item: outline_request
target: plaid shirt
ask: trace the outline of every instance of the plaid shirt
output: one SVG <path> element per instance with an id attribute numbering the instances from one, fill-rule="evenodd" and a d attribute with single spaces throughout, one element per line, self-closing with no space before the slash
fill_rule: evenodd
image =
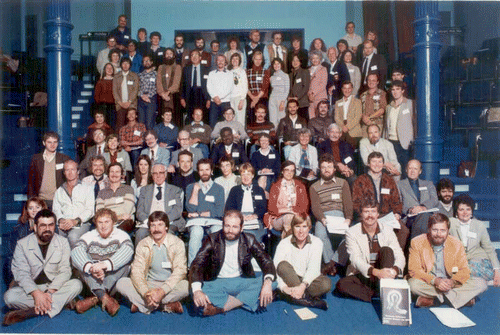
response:
<path id="1" fill-rule="evenodd" d="M 270 76 L 268 72 L 264 71 L 262 67 L 254 67 L 247 70 L 248 84 L 249 91 L 253 94 L 257 94 L 261 91 L 265 92 L 263 97 L 266 97 L 269 86 L 270 80 Z"/>
<path id="2" fill-rule="evenodd" d="M 141 140 L 142 138 L 143 133 L 146 132 L 146 127 L 144 124 L 140 123 L 137 122 L 134 126 L 126 125 L 121 128 L 119 132 L 119 135 L 120 141 L 124 140 L 128 142 L 135 142 Z M 134 132 L 138 131 L 138 133 Z"/>
<path id="3" fill-rule="evenodd" d="M 149 72 L 149 74 L 146 70 L 140 73 L 139 72 L 140 86 L 138 95 L 139 97 L 146 94 L 150 98 L 152 98 L 155 94 L 156 96 L 156 82 L 157 72 L 153 70 L 153 71 Z"/>

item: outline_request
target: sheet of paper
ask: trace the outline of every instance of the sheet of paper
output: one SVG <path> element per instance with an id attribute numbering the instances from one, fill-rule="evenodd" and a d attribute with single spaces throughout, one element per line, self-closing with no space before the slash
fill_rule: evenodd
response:
<path id="1" fill-rule="evenodd" d="M 260 227 L 259 220 L 257 219 L 252 219 L 254 220 L 249 220 L 244 222 L 243 228 L 246 229 L 259 229 Z"/>
<path id="2" fill-rule="evenodd" d="M 274 172 L 270 172 L 266 173 L 258 172 L 258 175 L 261 176 L 270 176 L 274 175 Z"/>
<path id="3" fill-rule="evenodd" d="M 380 218 L 378 220 L 379 224 L 385 225 L 393 228 L 394 229 L 400 229 L 401 227 L 400 223 L 399 222 L 396 218 L 393 212 L 391 212 Z"/>
<path id="4" fill-rule="evenodd" d="M 301 320 L 308 320 L 313 319 L 317 317 L 317 315 L 308 308 L 306 307 L 303 308 L 294 310 L 297 314 Z"/>
<path id="5" fill-rule="evenodd" d="M 458 328 L 471 327 L 477 325 L 462 313 L 460 311 L 453 308 L 440 308 L 434 307 L 429 310 L 434 314 L 435 314 L 439 321 L 446 326 L 452 328 Z"/>
<path id="6" fill-rule="evenodd" d="M 432 208 L 421 212 L 417 214 L 409 214 L 406 216 L 411 217 L 424 213 L 430 213 L 439 211 L 439 209 L 437 208 Z"/>
<path id="7" fill-rule="evenodd" d="M 345 234 L 345 233 L 349 227 L 349 225 L 345 223 L 345 219 L 343 217 L 339 217 L 331 216 L 326 215 L 327 223 L 327 229 L 329 233 L 334 234 Z"/>
<path id="8" fill-rule="evenodd" d="M 189 219 L 185 227 L 196 226 L 194 225 L 203 226 L 222 225 L 222 221 L 220 220 L 208 218 L 195 218 L 193 219 Z"/>

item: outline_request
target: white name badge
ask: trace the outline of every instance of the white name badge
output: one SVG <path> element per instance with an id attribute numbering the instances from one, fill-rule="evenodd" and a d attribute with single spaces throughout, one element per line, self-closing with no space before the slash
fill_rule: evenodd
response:
<path id="1" fill-rule="evenodd" d="M 188 59 L 189 59 L 189 56 L 186 56 L 183 58 Z"/>
<path id="2" fill-rule="evenodd" d="M 201 64 L 207 64 L 207 60 L 201 60 Z"/>
<path id="3" fill-rule="evenodd" d="M 386 188 L 382 188 L 381 190 L 381 194 L 389 195 L 390 193 L 390 189 Z"/>
<path id="4" fill-rule="evenodd" d="M 262 196 L 260 195 L 255 195 L 255 200 L 263 200 Z"/>
<path id="5" fill-rule="evenodd" d="M 166 78 L 169 78 L 169 74 L 167 72 L 165 75 Z"/>
<path id="6" fill-rule="evenodd" d="M 155 82 L 156 80 L 156 78 L 152 77 L 151 79 L 150 77 L 150 82 Z"/>
<path id="7" fill-rule="evenodd" d="M 370 253 L 370 262 L 373 262 L 377 260 L 378 253 Z"/>
<path id="8" fill-rule="evenodd" d="M 256 77 L 257 82 L 258 81 L 262 81 L 262 77 Z"/>
<path id="9" fill-rule="evenodd" d="M 204 75 L 203 77 L 204 79 L 208 79 L 208 75 Z"/>
<path id="10" fill-rule="evenodd" d="M 115 203 L 117 204 L 124 203 L 124 198 L 122 197 L 118 197 L 115 199 Z"/>
<path id="11" fill-rule="evenodd" d="M 378 69 L 377 65 L 372 65 L 374 66 L 371 66 L 370 70 L 374 71 Z"/>
<path id="12" fill-rule="evenodd" d="M 332 200 L 339 200 L 340 198 L 340 194 L 337 194 L 335 193 L 331 195 Z"/>
<path id="13" fill-rule="evenodd" d="M 134 83 L 134 82 L 130 80 L 128 81 L 127 82 L 128 85 L 133 85 Z"/>
<path id="14" fill-rule="evenodd" d="M 269 159 L 275 159 L 276 158 L 275 154 L 270 154 L 268 155 Z"/>
<path id="15" fill-rule="evenodd" d="M 352 159 L 350 156 L 344 159 L 344 163 L 347 164 L 352 161 Z"/>
<path id="16" fill-rule="evenodd" d="M 117 158 L 117 162 L 122 162 L 125 160 L 121 157 L 119 158 Z"/>
<path id="17" fill-rule="evenodd" d="M 302 80 L 300 79 L 302 78 L 297 78 L 296 81 L 297 85 L 299 82 L 300 84 Z"/>
<path id="18" fill-rule="evenodd" d="M 338 105 L 340 107 L 342 107 L 344 104 L 344 102 L 339 102 Z"/>
<path id="19" fill-rule="evenodd" d="M 130 36 L 128 35 L 124 35 L 124 39 L 130 39 Z"/>
<path id="20" fill-rule="evenodd" d="M 374 95 L 373 98 L 375 100 L 379 100 L 380 99 L 380 95 Z"/>
<path id="21" fill-rule="evenodd" d="M 452 269 L 452 273 L 457 273 L 458 271 L 458 267 L 453 267 Z"/>
<path id="22" fill-rule="evenodd" d="M 161 266 L 163 267 L 161 268 L 170 269 L 172 267 L 171 264 L 171 262 L 165 261 L 167 262 L 162 262 Z"/>
<path id="23" fill-rule="evenodd" d="M 351 73 L 355 73 L 353 72 L 356 70 L 352 69 L 347 70 Z"/>
<path id="24" fill-rule="evenodd" d="M 407 109 L 406 109 L 402 112 L 403 116 L 404 114 L 408 114 L 411 112 Z"/>
<path id="25" fill-rule="evenodd" d="M 163 55 L 163 52 L 158 52 L 158 55 L 161 56 Z"/>
<path id="26" fill-rule="evenodd" d="M 174 198 L 172 201 L 171 199 L 168 203 L 168 206 L 172 206 L 176 205 L 176 201 Z"/>
<path id="27" fill-rule="evenodd" d="M 281 81 L 283 79 L 280 77 L 276 77 L 276 80 Z"/>
<path id="28" fill-rule="evenodd" d="M 141 132 L 137 130 L 135 130 L 133 134 L 135 136 L 141 136 Z"/>
<path id="29" fill-rule="evenodd" d="M 170 124 L 167 126 L 171 129 L 174 129 L 174 125 Z"/>
<path id="30" fill-rule="evenodd" d="M 419 191 L 427 191 L 427 187 L 423 186 L 425 187 L 419 187 Z"/>
<path id="31" fill-rule="evenodd" d="M 215 200 L 213 195 L 207 195 L 205 198 L 205 200 L 208 202 L 212 202 L 212 204 Z"/>
<path id="32" fill-rule="evenodd" d="M 472 238 L 477 238 L 477 233 L 469 231 L 467 235 L 467 237 Z"/>
<path id="33" fill-rule="evenodd" d="M 331 72 L 332 75 L 336 75 L 339 73 L 336 71 Z"/>
<path id="34" fill-rule="evenodd" d="M 250 52 L 249 50 L 247 54 L 249 55 L 253 54 L 253 50 L 250 50 Z"/>
<path id="35" fill-rule="evenodd" d="M 60 170 L 63 169 L 64 165 L 64 163 L 58 163 L 60 164 L 56 164 L 56 170 Z"/>
<path id="36" fill-rule="evenodd" d="M 302 124 L 295 124 L 294 128 L 297 129 L 302 129 Z"/>
<path id="37" fill-rule="evenodd" d="M 205 129 L 203 128 L 198 128 L 197 132 L 204 133 L 205 131 Z"/>
<path id="38" fill-rule="evenodd" d="M 232 152 L 232 157 L 239 158 L 240 157 L 240 153 L 238 152 Z"/>

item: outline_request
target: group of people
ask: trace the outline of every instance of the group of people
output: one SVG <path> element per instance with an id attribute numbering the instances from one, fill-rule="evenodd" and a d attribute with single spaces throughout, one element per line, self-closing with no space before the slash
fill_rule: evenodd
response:
<path id="1" fill-rule="evenodd" d="M 341 274 L 333 293 L 370 302 L 378 293 L 379 279 L 407 277 L 418 308 L 447 303 L 456 308 L 475 304 L 475 297 L 487 289 L 488 282 L 500 287 L 500 265 L 484 225 L 473 217 L 474 201 L 467 195 L 454 196 L 454 184 L 445 178 L 435 187 L 432 182 L 420 179 L 422 163 L 409 157 L 414 128 L 413 102 L 405 97 L 406 85 L 394 75 L 387 104 L 383 58 L 374 53 L 373 39 L 361 43 L 351 36 L 355 25 L 348 22 L 346 48 L 330 48 L 324 57 L 322 39 L 314 39 L 308 71 L 307 54 L 294 39 L 292 58 L 281 43 L 283 35 L 275 32 L 272 45 L 261 45 L 259 31 L 252 31 L 244 52 L 239 50 L 239 41 L 231 40 L 227 54 L 204 54 L 202 41 L 189 53 L 177 35 L 175 49 L 159 48 L 160 35 L 151 32 L 151 47 L 142 28 L 138 31 L 139 43 L 131 40 L 125 17 L 119 17 L 119 26 L 108 38 L 109 49 L 129 50 L 129 57 L 122 58 L 119 67 L 102 63 L 103 77 L 96 86 L 96 101 L 103 80 L 111 80 L 113 101 L 111 110 L 97 108 L 87 135 L 88 147 L 80 163 L 57 151 L 60 135 L 49 131 L 43 136 L 44 151 L 34 155 L 28 174 L 28 199 L 12 235 L 13 254 L 11 264 L 13 279 L 3 299 L 10 309 L 2 321 L 6 326 L 39 315 L 55 316 L 67 305 L 81 314 L 99 304 L 108 314 L 115 315 L 121 306 L 112 293 L 116 291 L 129 301 L 131 312 L 151 313 L 156 310 L 183 314 L 183 303 L 189 294 L 200 315 L 211 316 L 241 307 L 254 312 L 269 305 L 277 297 L 297 305 L 325 309 L 329 308 L 322 297 L 333 289 L 331 277 Z M 363 51 L 359 100 L 353 81 L 345 78 L 351 74 L 348 54 Z M 191 122 L 184 125 L 173 120 L 179 113 L 173 97 L 179 92 L 179 104 L 190 111 Z M 145 69 L 137 75 L 132 69 L 139 50 L 145 51 L 138 65 Z M 106 124 L 106 116 L 116 115 L 116 123 Z M 157 105 L 162 122 L 154 125 Z M 247 101 L 253 112 L 247 124 Z M 263 61 L 271 60 L 268 71 L 263 69 Z M 203 121 L 208 109 L 210 123 Z"/>

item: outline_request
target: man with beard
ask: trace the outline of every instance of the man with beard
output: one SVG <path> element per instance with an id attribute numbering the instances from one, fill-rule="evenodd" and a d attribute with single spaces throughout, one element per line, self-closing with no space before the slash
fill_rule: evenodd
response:
<path id="1" fill-rule="evenodd" d="M 198 50 L 201 56 L 201 65 L 202 65 L 209 68 L 211 67 L 211 54 L 203 49 L 205 49 L 205 42 L 203 37 L 202 36 L 198 36 L 195 40 L 195 44 L 196 50 Z"/>
<path id="2" fill-rule="evenodd" d="M 73 250 L 71 256 L 73 266 L 77 269 L 81 277 L 89 288 L 93 295 L 77 302 L 76 307 L 77 313 L 83 313 L 101 302 L 103 310 L 106 310 L 112 316 L 116 315 L 120 307 L 119 303 L 110 295 L 116 283 L 119 279 L 128 275 L 134 251 L 133 245 L 131 240 L 127 233 L 115 226 L 117 219 L 116 215 L 111 209 L 104 208 L 97 211 L 94 218 L 96 229 L 88 232 L 82 236 Z"/>
<path id="3" fill-rule="evenodd" d="M 360 149 L 360 154 L 364 165 L 368 165 L 368 158 L 369 154 L 373 152 L 377 152 L 381 153 L 384 158 L 384 169 L 392 176 L 396 176 L 398 181 L 401 174 L 401 166 L 398 161 L 397 156 L 393 144 L 389 141 L 385 139 L 381 138 L 381 135 L 379 125 L 373 124 L 368 127 L 367 131 L 368 133 L 368 138 L 362 138 L 359 145 Z"/>
<path id="4" fill-rule="evenodd" d="M 189 295 L 187 276 L 186 254 L 184 242 L 173 234 L 168 234 L 169 228 L 169 216 L 161 211 L 154 211 L 147 219 L 149 231 L 149 235 L 138 244 L 134 260 L 131 266 L 131 278 L 121 278 L 116 285 L 118 291 L 131 302 L 131 313 L 139 312 L 149 314 L 160 307 L 163 312 L 182 314 L 183 310 L 180 300 Z"/>
<path id="5" fill-rule="evenodd" d="M 251 29 L 249 36 L 250 42 L 244 46 L 244 51 L 247 61 L 247 69 L 251 69 L 253 66 L 253 57 L 255 52 L 258 51 L 262 53 L 264 52 L 265 45 L 259 41 L 261 38 L 259 30 L 253 29 L 252 31 Z"/>
<path id="6" fill-rule="evenodd" d="M 70 254 L 70 247 L 67 239 L 55 234 L 56 222 L 56 217 L 49 209 L 43 209 L 35 216 L 33 233 L 18 241 L 15 250 L 12 263 L 12 269 L 15 285 L 7 290 L 4 296 L 5 303 L 9 308 L 16 309 L 5 314 L 2 325 L 7 326 L 40 315 L 47 315 L 51 318 L 59 314 L 63 307 L 75 298 L 82 291 L 82 283 L 77 279 L 71 279 Z"/>
<path id="7" fill-rule="evenodd" d="M 91 175 L 88 176 L 82 179 L 82 184 L 91 187 L 94 192 L 94 199 L 96 199 L 98 194 L 100 190 L 104 189 L 105 187 L 109 185 L 109 180 L 106 174 L 104 173 L 105 169 L 105 160 L 103 156 L 95 156 L 90 159 Z"/>
<path id="8" fill-rule="evenodd" d="M 327 229 L 327 216 L 341 217 L 345 219 L 344 222 L 348 227 L 351 224 L 353 216 L 353 208 L 349 184 L 343 178 L 335 178 L 335 161 L 332 155 L 326 154 L 321 157 L 319 164 L 320 170 L 320 179 L 310 186 L 310 190 L 311 206 L 312 212 L 316 219 L 315 235 L 320 238 L 323 243 L 323 260 L 326 265 L 323 270 L 323 274 L 330 275 L 336 275 L 336 263 L 340 260 L 334 254 L 343 238 L 344 234 L 330 234 Z"/>
<path id="9" fill-rule="evenodd" d="M 323 100 L 318 103 L 316 113 L 316 117 L 309 120 L 308 127 L 311 130 L 313 141 L 318 144 L 324 141 L 328 138 L 328 128 L 333 121 L 331 117 L 328 115 L 329 105 L 327 100 Z"/>
<path id="10" fill-rule="evenodd" d="M 379 280 L 383 278 L 388 278 L 393 279 L 402 274 L 405 264 L 405 257 L 392 228 L 378 223 L 379 212 L 378 207 L 378 203 L 372 198 L 363 199 L 361 206 L 361 223 L 350 227 L 346 233 L 347 251 L 349 255 L 350 264 L 347 269 L 347 276 L 338 281 L 336 287 L 336 293 L 346 297 L 352 297 L 369 303 L 378 290 Z"/>
<path id="11" fill-rule="evenodd" d="M 179 93 L 182 74 L 182 70 L 181 66 L 175 63 L 175 54 L 173 48 L 166 48 L 163 63 L 157 70 L 156 87 L 158 95 L 161 97 L 161 106 L 160 104 L 161 111 L 165 111 L 165 109 L 169 108 L 173 110 L 178 110 L 175 108 L 179 103 Z M 173 114 L 174 118 L 174 122 L 178 127 L 182 125 L 182 114 L 177 112 Z"/>
<path id="12" fill-rule="evenodd" d="M 242 232 L 243 228 L 243 215 L 238 210 L 230 210 L 225 213 L 223 221 L 223 230 L 209 235 L 206 239 L 192 264 L 189 272 L 194 304 L 199 308 L 204 316 L 213 316 L 240 307 L 255 312 L 259 306 L 264 309 L 272 300 L 273 282 L 276 278 L 276 270 L 270 257 L 253 235 Z M 256 260 L 262 271 L 262 274 L 256 275 L 251 263 L 252 257 Z"/>
<path id="13" fill-rule="evenodd" d="M 175 37 L 174 42 L 175 60 L 177 64 L 182 66 L 183 68 L 187 65 L 189 64 L 190 58 L 190 53 L 188 49 L 184 47 L 184 36 L 181 34 L 177 34 Z"/>
<path id="14" fill-rule="evenodd" d="M 138 96 L 139 96 L 137 110 L 138 110 L 139 122 L 145 124 L 150 131 L 156 123 L 155 121 L 156 117 L 157 103 L 156 80 L 157 74 L 153 65 L 152 57 L 146 54 L 143 58 L 143 63 L 144 71 L 138 74 L 140 82 Z"/>
<path id="15" fill-rule="evenodd" d="M 191 64 L 183 68 L 181 84 L 182 82 L 180 105 L 185 109 L 187 118 L 191 116 L 195 108 L 199 108 L 203 111 L 204 108 L 210 108 L 210 97 L 208 94 L 207 90 L 208 68 L 200 65 L 201 59 L 201 55 L 197 50 L 193 50 L 190 54 Z"/>
<path id="16" fill-rule="evenodd" d="M 437 194 L 439 202 L 438 205 L 439 212 L 449 217 L 453 217 L 453 203 L 454 191 L 455 187 L 453 182 L 446 178 L 442 178 L 438 183 L 436 188 L 437 190 Z"/>
<path id="17" fill-rule="evenodd" d="M 417 295 L 416 307 L 430 307 L 436 304 L 449 303 L 453 308 L 457 309 L 463 306 L 474 306 L 476 297 L 487 289 L 486 282 L 481 278 L 471 278 L 466 255 L 462 242 L 449 235 L 450 223 L 448 217 L 440 213 L 435 213 L 429 218 L 427 234 L 420 235 L 411 241 L 408 268 L 410 277 L 408 281 L 412 293 Z"/>
<path id="18" fill-rule="evenodd" d="M 203 159 L 198 162 L 198 172 L 200 176 L 200 181 L 189 185 L 186 190 L 186 203 L 185 208 L 187 212 L 188 224 L 190 234 L 188 251 L 188 264 L 191 264 L 202 244 L 203 237 L 209 232 L 214 233 L 222 229 L 221 224 L 217 224 L 216 220 L 222 220 L 224 209 L 224 191 L 223 187 L 215 183 L 211 179 L 213 169 L 213 165 L 211 159 Z M 206 219 L 206 221 L 201 220 L 197 220 L 198 223 L 205 222 L 206 225 L 190 225 L 190 219 L 197 219 L 199 218 Z"/>

